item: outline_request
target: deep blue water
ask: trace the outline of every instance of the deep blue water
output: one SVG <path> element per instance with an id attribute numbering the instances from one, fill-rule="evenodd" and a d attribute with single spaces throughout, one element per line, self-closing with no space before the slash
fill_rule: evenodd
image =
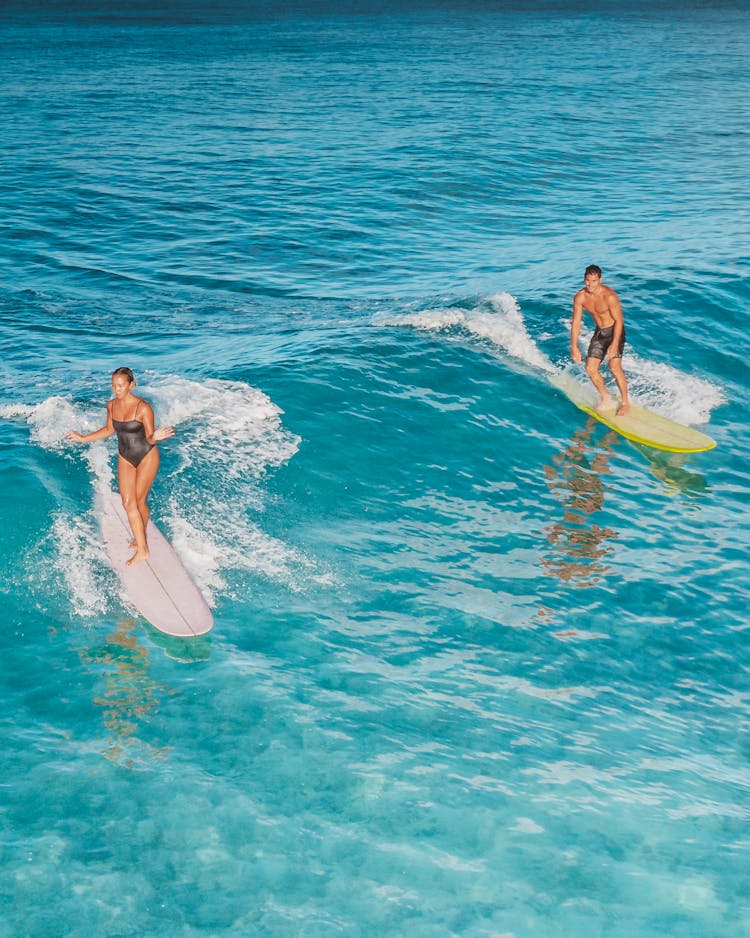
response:
<path id="1" fill-rule="evenodd" d="M 0 936 L 421 936 L 719 938 L 750 935 L 750 717 L 747 307 L 750 291 L 749 23 L 743 3 L 691 7 L 674 3 L 386 4 L 102 4 L 7 5 L 0 15 L 0 477 L 1 661 Z M 212 635 L 186 643 L 160 636 L 129 608 L 100 544 L 95 491 L 115 483 L 112 441 L 81 449 L 65 442 L 65 431 L 100 426 L 114 367 L 131 365 L 160 423 L 175 425 L 152 496 L 152 510 L 214 607 Z M 635 401 L 713 436 L 717 449 L 689 457 L 636 447 L 579 412 L 547 379 L 567 368 L 570 301 L 592 261 L 622 298 L 629 338 L 625 361 Z"/>

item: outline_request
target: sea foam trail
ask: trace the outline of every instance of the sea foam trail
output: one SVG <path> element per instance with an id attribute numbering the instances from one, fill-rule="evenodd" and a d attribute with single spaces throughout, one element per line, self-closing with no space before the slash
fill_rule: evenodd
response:
<path id="1" fill-rule="evenodd" d="M 200 383 L 174 376 L 153 378 L 146 391 L 157 412 L 159 422 L 176 426 L 174 441 L 179 451 L 178 467 L 170 472 L 167 523 L 174 545 L 208 596 L 227 590 L 226 570 L 252 572 L 283 583 L 292 589 L 302 589 L 309 580 L 327 581 L 327 576 L 316 569 L 315 564 L 285 542 L 266 533 L 249 513 L 261 514 L 265 505 L 264 475 L 288 462 L 296 453 L 301 439 L 283 428 L 282 412 L 264 393 L 242 382 L 208 379 Z"/>
<path id="2" fill-rule="evenodd" d="M 489 342 L 518 361 L 551 375 L 570 370 L 570 362 L 557 366 L 539 348 L 529 333 L 517 300 L 509 293 L 498 293 L 479 302 L 475 308 L 443 307 L 412 312 L 397 316 L 376 317 L 377 324 L 403 326 L 434 331 L 458 329 Z M 683 373 L 669 365 L 651 361 L 628 351 L 625 362 L 633 401 L 679 423 L 690 425 L 704 424 L 709 421 L 712 411 L 727 400 L 722 389 L 707 379 Z M 585 386 L 591 386 L 582 369 L 575 379 Z M 581 336 L 581 348 L 584 357 L 590 336 Z M 604 367 L 605 379 L 614 392 L 613 380 Z M 566 330 L 570 326 L 567 320 L 561 323 Z"/>
<path id="3" fill-rule="evenodd" d="M 708 380 L 694 375 L 688 375 L 664 363 L 651 361 L 632 353 L 623 361 L 629 380 L 631 397 L 639 404 L 680 423 L 688 425 L 708 424 L 713 410 L 726 402 L 726 395 L 722 389 Z"/>
<path id="4" fill-rule="evenodd" d="M 158 425 L 174 425 L 176 435 L 160 445 L 163 460 L 151 503 L 179 555 L 213 605 L 217 594 L 228 590 L 227 575 L 231 570 L 248 572 L 284 583 L 292 589 L 302 589 L 309 580 L 327 581 L 327 576 L 294 547 L 265 533 L 250 513 L 262 513 L 265 501 L 262 480 L 267 473 L 283 465 L 296 454 L 300 439 L 283 427 L 280 409 L 262 392 L 244 383 L 211 379 L 201 383 L 174 376 L 145 377 L 142 395 L 153 404 Z M 82 506 L 80 514 L 63 508 L 56 511 L 45 541 L 54 545 L 56 575 L 65 586 L 75 612 L 83 617 L 100 614 L 120 588 L 109 574 L 99 532 L 98 495 L 112 491 L 115 479 L 112 439 L 82 446 L 66 440 L 68 428 L 89 432 L 103 425 L 106 414 L 104 403 L 81 406 L 64 396 L 52 396 L 36 405 L 10 404 L 0 409 L 0 418 L 25 420 L 30 428 L 30 442 L 71 459 L 83 458 L 88 468 L 94 495 L 88 508 Z"/>
<path id="5" fill-rule="evenodd" d="M 109 574 L 94 509 L 82 507 L 80 512 L 62 506 L 53 511 L 49 526 L 41 542 L 29 550 L 25 559 L 26 575 L 36 591 L 42 594 L 47 588 L 53 594 L 62 589 L 74 613 L 85 618 L 103 614 L 107 607 L 120 593 L 114 575 Z M 49 451 L 72 458 L 76 445 L 66 440 L 67 430 L 74 428 L 87 433 L 103 424 L 103 407 L 78 407 L 67 397 L 53 395 L 35 405 L 13 403 L 0 407 L 0 419 L 23 420 L 29 425 L 31 443 Z M 103 441 L 79 448 L 79 454 L 87 464 L 95 491 L 105 491 L 112 488 L 114 477 L 109 451 Z M 41 477 L 54 499 L 62 497 L 62 484 L 49 473 L 42 473 Z M 51 566 L 48 559 L 50 551 L 53 559 Z"/>
<path id="6" fill-rule="evenodd" d="M 438 331 L 459 328 L 472 335 L 487 340 L 519 361 L 548 373 L 556 372 L 555 366 L 539 348 L 529 334 L 517 300 L 511 294 L 503 292 L 491 296 L 481 301 L 473 310 L 456 307 L 442 307 L 417 311 L 396 316 L 376 316 L 376 323 L 380 325 L 407 326 L 425 330 Z"/>

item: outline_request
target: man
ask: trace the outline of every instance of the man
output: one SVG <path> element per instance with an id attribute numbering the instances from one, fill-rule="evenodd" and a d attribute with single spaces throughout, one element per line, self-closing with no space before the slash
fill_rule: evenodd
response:
<path id="1" fill-rule="evenodd" d="M 593 317 L 596 327 L 588 349 L 586 361 L 586 371 L 600 397 L 596 410 L 605 411 L 616 406 L 599 371 L 602 361 L 607 360 L 621 396 L 621 402 L 616 416 L 626 416 L 630 410 L 627 381 L 621 362 L 625 340 L 624 320 L 619 299 L 616 292 L 601 282 L 602 272 L 598 265 L 590 265 L 585 269 L 584 286 L 574 297 L 571 331 L 571 358 L 576 363 L 580 363 L 582 358 L 578 343 L 584 309 Z"/>

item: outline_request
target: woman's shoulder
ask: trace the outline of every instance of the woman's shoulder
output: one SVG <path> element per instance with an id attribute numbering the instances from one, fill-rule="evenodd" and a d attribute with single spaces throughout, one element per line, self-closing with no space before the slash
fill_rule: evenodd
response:
<path id="1" fill-rule="evenodd" d="M 144 412 L 154 412 L 149 402 L 142 398 L 138 397 L 134 395 L 136 402 L 136 407 L 135 412 L 136 416 L 137 416 Z"/>

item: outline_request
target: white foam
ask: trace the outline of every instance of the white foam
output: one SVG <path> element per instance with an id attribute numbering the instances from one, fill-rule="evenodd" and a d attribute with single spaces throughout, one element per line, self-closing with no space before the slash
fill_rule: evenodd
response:
<path id="1" fill-rule="evenodd" d="M 330 575 L 318 570 L 316 564 L 293 547 L 263 531 L 259 526 L 241 515 L 229 513 L 225 504 L 213 499 L 203 503 L 198 511 L 187 509 L 194 516 L 191 520 L 184 516 L 184 506 L 179 513 L 172 512 L 166 519 L 173 545 L 211 604 L 215 604 L 215 594 L 227 592 L 228 587 L 226 576 L 227 571 L 248 572 L 283 584 L 295 591 L 303 589 L 308 582 L 331 583 Z"/>
<path id="2" fill-rule="evenodd" d="M 65 438 L 68 429 L 86 427 L 85 432 L 95 428 L 89 415 L 87 420 L 77 409 L 69 398 L 53 396 L 30 408 L 18 408 L 17 416 L 24 416 L 31 429 L 30 440 L 47 449 L 55 450 L 67 445 Z M 100 419 L 98 426 L 102 425 L 104 420 Z"/>
<path id="3" fill-rule="evenodd" d="M 639 404 L 680 423 L 689 425 L 704 424 L 708 422 L 712 411 L 726 401 L 723 390 L 706 379 L 691 375 L 687 375 L 666 364 L 647 360 L 631 353 L 624 363 L 629 380 L 631 397 Z"/>
<path id="4" fill-rule="evenodd" d="M 280 466 L 296 453 L 300 440 L 283 428 L 281 421 L 282 411 L 262 392 L 242 382 L 209 379 L 200 383 L 176 376 L 159 377 L 150 383 L 145 394 L 154 406 L 158 424 L 175 426 L 177 436 L 164 445 L 178 447 L 185 467 L 201 463 L 230 479 L 259 478 L 268 468 Z"/>
<path id="5" fill-rule="evenodd" d="M 227 582 L 220 572 L 223 565 L 223 550 L 206 533 L 201 531 L 179 514 L 172 513 L 165 518 L 170 532 L 172 545 L 200 588 L 210 605 L 215 606 L 215 594 L 227 590 Z"/>
<path id="6" fill-rule="evenodd" d="M 54 546 L 56 568 L 64 580 L 74 613 L 86 617 L 104 613 L 107 605 L 107 593 L 101 575 L 104 565 L 103 553 L 97 529 L 83 517 L 73 517 L 61 512 L 54 516 L 50 532 L 50 538 Z"/>
<path id="7" fill-rule="evenodd" d="M 458 327 L 475 336 L 487 340 L 519 361 L 547 372 L 554 372 L 555 366 L 539 348 L 529 334 L 517 300 L 506 291 L 485 298 L 476 307 L 466 310 L 454 307 L 421 310 L 393 317 L 377 317 L 378 324 L 404 326 L 435 331 L 440 331 Z"/>
<path id="8" fill-rule="evenodd" d="M 102 427 L 107 416 L 104 405 L 80 410 L 68 397 L 53 396 L 32 407 L 15 407 L 15 416 L 23 416 L 30 427 L 30 440 L 45 449 L 64 454 L 72 459 L 77 449 L 87 462 L 94 477 L 97 490 L 111 488 L 113 477 L 109 448 L 102 440 L 89 445 L 73 444 L 66 439 L 67 430 L 74 429 L 85 434 Z"/>
<path id="9" fill-rule="evenodd" d="M 452 327 L 464 325 L 466 320 L 466 311 L 456 308 L 440 308 L 432 310 L 422 310 L 396 316 L 378 315 L 374 321 L 383 325 L 410 326 L 414 328 L 432 331 L 438 331 Z"/>
<path id="10" fill-rule="evenodd" d="M 263 511 L 266 497 L 261 479 L 271 470 L 281 466 L 296 454 L 301 439 L 283 428 L 281 410 L 261 391 L 241 382 L 211 379 L 198 383 L 177 376 L 155 378 L 144 393 L 157 410 L 158 422 L 175 426 L 175 436 L 163 444 L 177 450 L 179 459 L 170 481 L 169 514 L 165 518 L 173 544 L 209 600 L 227 589 L 226 571 L 246 571 L 283 583 L 295 590 L 311 579 L 317 581 L 326 579 L 305 556 L 291 546 L 265 533 L 248 513 Z"/>
<path id="11" fill-rule="evenodd" d="M 470 330 L 481 337 L 489 339 L 517 359 L 527 364 L 537 367 L 546 372 L 553 372 L 555 369 L 553 364 L 539 348 L 529 334 L 517 300 L 509 293 L 500 293 L 488 298 L 489 310 L 480 309 L 472 311 L 467 319 L 467 325 Z"/>
<path id="12" fill-rule="evenodd" d="M 17 418 L 27 419 L 35 409 L 29 405 L 25 405 L 18 403 L 11 404 L 0 406 L 0 419 L 4 419 L 11 420 Z"/>

